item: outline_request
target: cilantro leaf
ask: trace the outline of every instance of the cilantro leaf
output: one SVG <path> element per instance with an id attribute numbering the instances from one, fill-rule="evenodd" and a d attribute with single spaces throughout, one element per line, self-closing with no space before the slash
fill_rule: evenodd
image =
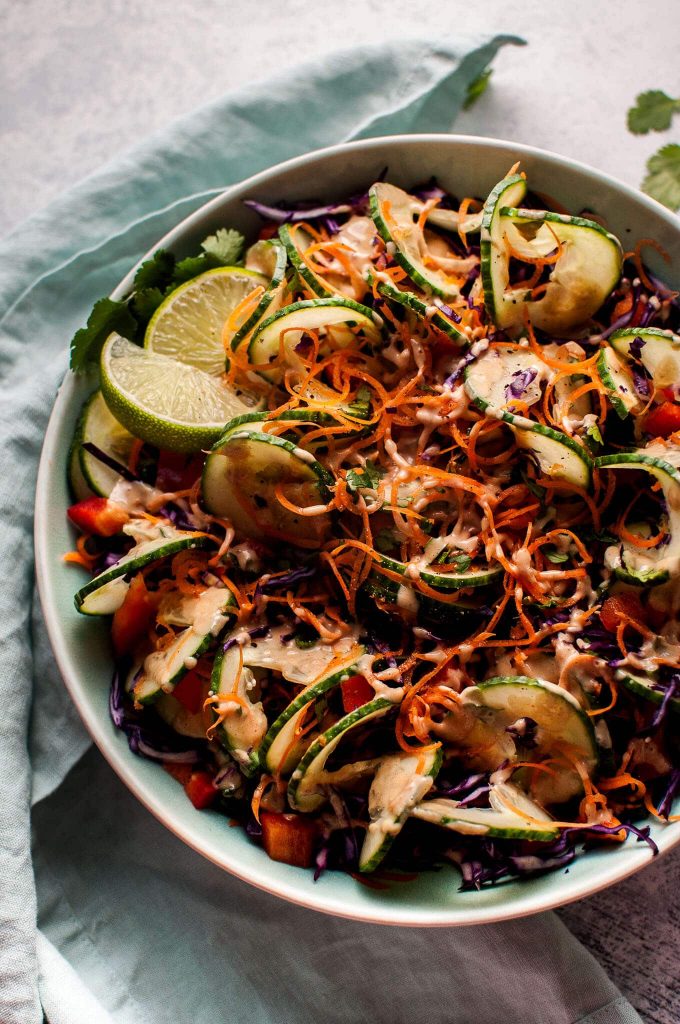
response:
<path id="1" fill-rule="evenodd" d="M 164 290 L 172 283 L 175 264 L 175 256 L 167 250 L 158 249 L 150 259 L 141 264 L 135 275 L 134 282 L 135 289 L 140 291 L 144 289 L 157 288 Z"/>
<path id="2" fill-rule="evenodd" d="M 96 302 L 88 319 L 87 326 L 77 331 L 71 342 L 71 368 L 76 372 L 83 370 L 88 363 L 97 361 L 102 345 L 111 332 L 116 331 L 131 340 L 137 340 L 141 332 L 165 297 L 178 286 L 209 270 L 239 261 L 244 245 L 244 237 L 233 229 L 219 229 L 215 234 L 206 238 L 202 245 L 203 252 L 197 256 L 189 257 L 177 262 L 174 255 L 167 250 L 159 249 L 137 269 L 134 280 L 134 293 L 125 300 L 117 302 L 105 297 Z"/>
<path id="3" fill-rule="evenodd" d="M 483 71 L 472 81 L 468 87 L 465 99 L 463 105 L 464 110 L 469 109 L 486 90 L 493 72 L 492 68 L 488 68 Z"/>
<path id="4" fill-rule="evenodd" d="M 110 333 L 115 331 L 134 341 L 137 331 L 137 322 L 128 310 L 127 303 L 112 300 L 108 298 L 102 298 L 95 303 L 87 322 L 87 326 L 78 330 L 71 340 L 70 353 L 70 367 L 76 372 L 82 371 L 88 363 L 96 362 L 104 342 Z"/>
<path id="5" fill-rule="evenodd" d="M 444 564 L 452 567 L 455 572 L 465 572 L 471 566 L 472 562 L 471 557 L 459 551 L 454 551 L 448 548 L 443 548 L 431 564 L 434 566 Z"/>
<path id="6" fill-rule="evenodd" d="M 539 499 L 542 505 L 546 494 L 546 488 L 535 483 L 524 471 L 520 471 L 521 477 L 530 492 Z"/>
<path id="7" fill-rule="evenodd" d="M 601 433 L 597 424 L 592 424 L 586 431 L 587 436 L 591 438 L 598 443 L 603 443 L 603 439 Z"/>
<path id="8" fill-rule="evenodd" d="M 378 484 L 383 473 L 382 470 L 369 460 L 361 470 L 350 470 L 347 472 L 346 481 L 348 488 L 352 493 L 362 488 L 367 489 L 374 489 Z"/>
<path id="9" fill-rule="evenodd" d="M 568 554 L 551 547 L 544 547 L 543 552 L 551 563 L 558 564 L 568 561 Z"/>
<path id="10" fill-rule="evenodd" d="M 627 121 L 628 129 L 635 134 L 646 134 L 650 131 L 664 131 L 670 127 L 673 114 L 680 111 L 680 99 L 673 99 L 661 90 L 649 90 L 638 95 L 636 99 L 636 105 L 628 110 Z"/>
<path id="11" fill-rule="evenodd" d="M 670 143 L 658 150 L 647 162 L 648 173 L 641 186 L 643 191 L 673 211 L 680 209 L 680 144 Z"/>
<path id="12" fill-rule="evenodd" d="M 223 265 L 221 261 L 212 254 L 205 252 L 197 256 L 188 257 L 180 261 L 176 264 L 173 276 L 173 286 L 177 286 L 193 279 L 208 270 L 217 268 Z"/>
<path id="13" fill-rule="evenodd" d="M 362 384 L 357 391 L 355 398 L 347 407 L 347 412 L 351 415 L 357 416 L 358 418 L 365 419 L 370 415 L 371 405 L 371 390 L 367 385 Z"/>
<path id="14" fill-rule="evenodd" d="M 397 540 L 394 531 L 388 528 L 381 528 L 373 538 L 375 548 L 380 552 L 386 553 L 395 549 L 397 545 Z"/>
<path id="15" fill-rule="evenodd" d="M 202 243 L 202 248 L 205 252 L 214 256 L 224 265 L 233 265 L 241 261 L 245 240 L 243 234 L 232 228 L 219 228 L 215 234 L 207 237 Z"/>
<path id="16" fill-rule="evenodd" d="M 130 309 L 142 326 L 146 326 L 157 309 L 162 302 L 165 296 L 163 291 L 158 287 L 147 287 L 142 289 L 136 290 L 130 302 Z"/>

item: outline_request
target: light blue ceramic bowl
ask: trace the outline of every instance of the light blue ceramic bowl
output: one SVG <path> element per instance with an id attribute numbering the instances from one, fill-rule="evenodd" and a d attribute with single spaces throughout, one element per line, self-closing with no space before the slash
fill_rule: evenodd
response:
<path id="1" fill-rule="evenodd" d="M 35 527 L 37 570 L 42 605 L 54 653 L 66 685 L 94 742 L 126 785 L 152 813 L 187 844 L 218 865 L 254 885 L 296 903 L 328 913 L 378 923 L 418 926 L 470 925 L 528 915 L 584 897 L 633 873 L 652 861 L 650 847 L 630 841 L 611 850 L 591 851 L 567 869 L 532 880 L 505 884 L 480 892 L 458 892 L 459 878 L 454 868 L 425 873 L 415 882 L 394 884 L 387 890 L 372 890 L 344 875 L 330 871 L 315 883 L 310 872 L 274 862 L 218 813 L 195 811 L 182 790 L 158 765 L 130 754 L 124 735 L 113 728 L 108 715 L 107 702 L 112 667 L 107 624 L 77 615 L 72 596 L 78 585 L 77 571 L 64 565 L 61 557 L 74 543 L 64 514 L 69 501 L 66 482 L 67 454 L 79 408 L 89 388 L 69 373 L 61 386 L 47 430 L 38 479 Z M 246 197 L 267 201 L 341 198 L 366 188 L 387 166 L 389 180 L 405 187 L 434 175 L 444 187 L 459 195 L 485 195 L 518 159 L 527 173 L 532 189 L 549 195 L 575 213 L 586 206 L 602 215 L 627 249 L 643 236 L 655 239 L 674 257 L 669 267 L 650 249 L 650 266 L 674 287 L 680 287 L 680 235 L 677 218 L 652 200 L 603 173 L 553 154 L 506 142 L 470 137 L 429 135 L 385 138 L 337 146 L 291 160 L 229 189 L 180 224 L 158 244 L 183 255 L 196 250 L 201 240 L 219 226 L 233 225 L 252 237 L 258 231 L 259 219 L 241 203 Z M 652 824 L 652 835 L 663 853 L 680 842 L 680 822 L 667 826 Z M 113 295 L 120 297 L 132 286 L 132 270 Z"/>

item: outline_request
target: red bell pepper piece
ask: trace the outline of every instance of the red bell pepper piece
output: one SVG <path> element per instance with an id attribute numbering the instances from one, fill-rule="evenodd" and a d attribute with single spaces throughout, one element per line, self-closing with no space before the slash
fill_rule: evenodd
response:
<path id="1" fill-rule="evenodd" d="M 671 434 L 680 430 L 680 404 L 669 401 L 665 401 L 654 409 L 645 417 L 644 426 L 645 431 L 655 437 L 667 438 Z"/>
<path id="2" fill-rule="evenodd" d="M 200 711 L 204 701 L 205 679 L 198 673 L 196 669 L 192 669 L 187 672 L 173 690 L 173 695 L 183 706 L 189 713 L 196 714 Z"/>
<path id="3" fill-rule="evenodd" d="M 277 236 L 278 232 L 278 225 L 274 223 L 264 225 L 260 230 L 258 237 L 259 240 L 267 240 Z"/>
<path id="4" fill-rule="evenodd" d="M 624 617 L 628 617 L 641 624 L 646 624 L 647 616 L 638 595 L 633 592 L 624 592 L 609 597 L 604 601 L 600 613 L 600 620 L 604 629 L 614 634 Z"/>
<path id="5" fill-rule="evenodd" d="M 163 762 L 163 769 L 184 787 L 188 784 L 194 769 L 192 764 L 169 762 Z"/>
<path id="6" fill-rule="evenodd" d="M 113 615 L 111 634 L 114 650 L 117 656 L 129 653 L 146 634 L 156 614 L 158 602 L 158 596 L 148 591 L 143 575 L 141 573 L 132 578 L 123 603 Z"/>
<path id="7" fill-rule="evenodd" d="M 193 805 L 197 809 L 204 809 L 210 806 L 214 801 L 219 793 L 214 786 L 212 777 L 207 771 L 193 771 L 190 776 L 184 787 L 187 794 Z"/>
<path id="8" fill-rule="evenodd" d="M 260 816 L 264 848 L 270 859 L 300 867 L 310 867 L 313 861 L 317 830 L 314 821 L 296 814 L 261 811 Z"/>
<path id="9" fill-rule="evenodd" d="M 354 675 L 345 680 L 341 684 L 341 692 L 343 707 L 346 714 L 351 712 L 362 706 L 375 697 L 375 692 L 363 675 Z"/>
<path id="10" fill-rule="evenodd" d="M 129 521 L 129 515 L 124 508 L 102 497 L 91 497 L 72 505 L 66 512 L 72 523 L 79 529 L 86 533 L 106 537 L 119 533 L 124 525 Z"/>

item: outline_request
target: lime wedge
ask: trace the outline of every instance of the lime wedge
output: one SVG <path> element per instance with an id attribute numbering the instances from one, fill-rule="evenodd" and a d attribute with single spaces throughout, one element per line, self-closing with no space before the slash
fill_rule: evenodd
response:
<path id="1" fill-rule="evenodd" d="M 172 358 L 139 347 L 114 332 L 108 337 L 101 354 L 101 386 L 104 399 L 114 417 L 134 435 L 156 446 L 178 452 L 189 452 L 211 447 L 222 434 L 225 423 L 234 417 L 252 411 L 252 407 L 245 404 L 232 389 L 210 374 Z"/>
<path id="2" fill-rule="evenodd" d="M 157 309 L 147 327 L 143 346 L 149 351 L 170 357 L 216 376 L 225 371 L 225 350 L 222 338 L 224 326 L 234 309 L 258 285 L 266 287 L 268 279 L 254 271 L 239 267 L 224 267 L 208 271 L 174 290 Z"/>

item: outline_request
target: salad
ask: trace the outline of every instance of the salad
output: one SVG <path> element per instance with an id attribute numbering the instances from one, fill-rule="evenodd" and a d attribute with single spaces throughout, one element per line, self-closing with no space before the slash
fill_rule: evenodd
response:
<path id="1" fill-rule="evenodd" d="M 680 345 L 677 295 L 645 268 L 642 241 L 630 252 L 587 210 L 575 216 L 530 189 L 517 166 L 487 196 L 454 198 L 433 182 L 407 191 L 381 179 L 365 193 L 330 206 L 248 204 L 262 217 L 261 237 L 247 248 L 235 229 L 221 229 L 187 260 L 161 250 L 138 269 L 131 294 L 120 303 L 102 299 L 72 343 L 72 367 L 98 379 L 80 417 L 68 461 L 76 548 L 65 556 L 91 575 L 74 596 L 80 614 L 110 617 L 114 670 L 109 711 L 135 753 L 157 761 L 183 785 L 193 805 L 234 818 L 273 859 L 313 870 L 341 869 L 362 878 L 377 870 L 419 871 L 453 862 L 468 889 L 563 867 L 589 845 L 651 840 L 645 818 L 668 820 L 680 783 Z"/>

